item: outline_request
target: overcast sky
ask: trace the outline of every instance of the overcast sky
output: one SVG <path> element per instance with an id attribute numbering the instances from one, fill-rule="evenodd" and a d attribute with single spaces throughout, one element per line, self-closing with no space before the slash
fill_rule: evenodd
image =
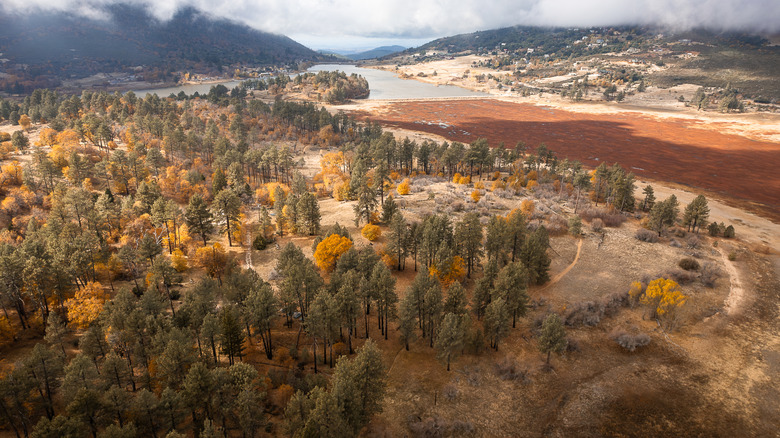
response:
<path id="1" fill-rule="evenodd" d="M 368 47 L 395 42 L 404 45 L 416 45 L 438 37 L 520 24 L 532 25 L 591 26 L 630 24 L 656 24 L 682 28 L 703 26 L 719 30 L 743 30 L 780 33 L 780 0 L 229 0 L 126 0 L 123 2 L 146 5 L 158 18 L 167 19 L 181 6 L 192 6 L 216 15 L 240 21 L 258 29 L 288 35 L 314 49 L 364 46 Z M 88 15 L 94 15 L 97 6 L 118 0 L 2 0 L 2 7 L 7 11 L 34 11 L 38 8 L 46 10 L 76 10 Z"/>

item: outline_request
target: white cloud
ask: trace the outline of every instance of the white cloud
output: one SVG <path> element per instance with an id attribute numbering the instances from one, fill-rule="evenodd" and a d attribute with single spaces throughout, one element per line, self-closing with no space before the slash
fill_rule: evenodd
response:
<path id="1" fill-rule="evenodd" d="M 161 19 L 170 18 L 180 7 L 191 6 L 214 15 L 237 20 L 259 29 L 289 35 L 293 34 L 335 38 L 344 36 L 428 38 L 520 24 L 532 25 L 585 26 L 632 24 L 655 24 L 680 28 L 702 26 L 718 30 L 738 30 L 780 32 L 780 0 L 486 0 L 234 0 L 229 2 L 210 0 L 124 0 L 128 3 L 145 6 Z M 32 12 L 38 9 L 48 10 L 79 11 L 84 15 L 94 14 L 97 8 L 116 0 L 4 0 L 2 8 L 8 11 Z"/>

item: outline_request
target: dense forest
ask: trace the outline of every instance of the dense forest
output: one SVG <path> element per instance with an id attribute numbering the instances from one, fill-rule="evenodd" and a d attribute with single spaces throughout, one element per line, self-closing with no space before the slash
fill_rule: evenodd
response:
<path id="1" fill-rule="evenodd" d="M 307 104 L 278 100 L 272 105 L 247 97 L 247 90 L 213 87 L 208 95 L 163 98 L 87 92 L 71 97 L 39 89 L 19 103 L 0 101 L 0 116 L 23 128 L 2 143 L 4 162 L 0 175 L 0 351 L 17 353 L 0 363 L 0 425 L 20 437 L 91 436 L 255 436 L 265 434 L 304 436 L 356 436 L 382 406 L 386 365 L 376 344 L 397 336 L 406 347 L 420 337 L 447 367 L 461 353 L 477 354 L 489 347 L 497 350 L 531 306 L 527 288 L 549 281 L 549 235 L 581 232 L 582 220 L 541 212 L 527 199 L 505 215 L 493 214 L 480 199 L 485 190 L 510 198 L 529 191 L 569 199 L 584 218 L 614 227 L 626 220 L 623 212 L 649 211 L 647 227 L 660 235 L 679 215 L 676 198 L 656 202 L 650 186 L 642 203 L 634 199 L 634 176 L 615 164 L 587 172 L 579 163 L 561 159 L 544 146 L 490 147 L 484 138 L 469 145 L 398 139 L 378 126 Z M 410 182 L 428 178 L 472 185 L 476 210 L 462 215 L 430 214 L 418 221 L 408 220 L 398 198 L 410 192 Z M 355 225 L 369 242 L 385 233 L 383 246 L 359 244 L 345 224 L 321 225 L 320 201 L 329 198 L 351 202 Z M 564 327 L 582 319 L 582 310 L 539 321 L 538 342 L 547 358 L 566 347 Z M 261 277 L 252 266 L 252 254 L 282 243 L 272 272 Z M 683 222 L 695 231 L 707 218 L 706 200 L 686 209 Z M 322 149 L 320 168 L 306 177 L 302 153 Z M 413 269 L 417 273 L 407 290 L 398 296 L 395 272 Z M 673 306 L 685 304 L 677 288 L 677 302 L 664 302 L 661 320 L 673 327 Z M 613 307 L 652 292 L 652 283 L 637 293 L 610 298 Z M 661 309 L 662 292 L 646 300 Z M 39 134 L 34 145 L 26 136 L 34 130 Z"/>

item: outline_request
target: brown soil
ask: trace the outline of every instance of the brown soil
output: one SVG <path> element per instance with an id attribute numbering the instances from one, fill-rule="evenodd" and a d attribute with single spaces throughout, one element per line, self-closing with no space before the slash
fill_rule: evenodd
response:
<path id="1" fill-rule="evenodd" d="M 511 147 L 518 141 L 524 141 L 532 150 L 543 142 L 560 157 L 579 160 L 588 166 L 597 167 L 601 162 L 618 163 L 640 176 L 702 188 L 734 199 L 756 203 L 755 207 L 774 219 L 780 219 L 780 175 L 776 168 L 780 160 L 780 144 L 722 133 L 718 124 L 711 124 L 680 118 L 659 119 L 634 113 L 592 114 L 573 112 L 541 106 L 488 99 L 473 100 L 419 101 L 392 102 L 383 107 L 355 113 L 386 125 L 403 129 L 426 132 L 463 142 L 471 142 L 481 137 L 488 138 L 492 146 L 502 142 Z"/>

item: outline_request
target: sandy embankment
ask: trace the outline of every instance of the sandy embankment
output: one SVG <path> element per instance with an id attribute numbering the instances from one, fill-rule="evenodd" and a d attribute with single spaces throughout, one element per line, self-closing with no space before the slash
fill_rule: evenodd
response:
<path id="1" fill-rule="evenodd" d="M 499 100 L 518 103 L 528 103 L 547 106 L 573 112 L 593 114 L 636 113 L 661 119 L 672 118 L 684 119 L 705 125 L 710 125 L 719 132 L 739 135 L 758 140 L 780 142 L 780 113 L 762 113 L 726 114 L 714 112 L 702 112 L 686 106 L 677 99 L 681 95 L 689 101 L 699 86 L 686 84 L 666 89 L 650 86 L 646 92 L 627 96 L 622 103 L 608 102 L 601 99 L 601 93 L 591 89 L 582 102 L 575 102 L 556 94 L 548 93 L 537 94 L 525 97 L 504 87 L 500 90 L 495 81 L 478 82 L 476 76 L 481 75 L 499 77 L 512 76 L 510 71 L 498 71 L 483 67 L 473 67 L 472 63 L 486 60 L 489 58 L 472 55 L 446 60 L 435 61 L 418 64 L 398 66 L 391 65 L 365 66 L 393 72 L 400 76 L 436 85 L 452 85 L 489 94 Z M 587 76 L 593 77 L 590 70 L 577 72 L 578 76 L 559 77 L 530 81 L 528 85 L 544 87 L 551 79 L 564 80 L 582 79 Z M 380 103 L 375 100 L 373 104 L 366 102 L 370 106 Z M 425 76 L 418 76 L 421 72 Z"/>

